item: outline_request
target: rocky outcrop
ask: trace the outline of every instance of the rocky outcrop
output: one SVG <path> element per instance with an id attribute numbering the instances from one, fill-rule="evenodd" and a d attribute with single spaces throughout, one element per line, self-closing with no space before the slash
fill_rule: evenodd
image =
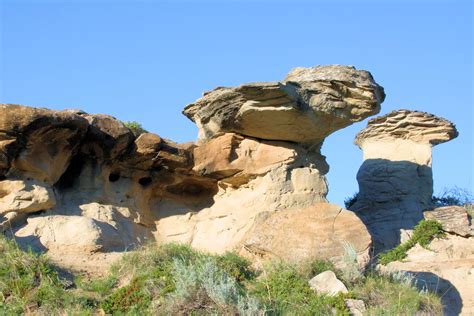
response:
<path id="1" fill-rule="evenodd" d="M 400 229 L 412 229 L 423 217 L 423 211 L 431 207 L 433 185 L 431 165 L 432 159 L 432 146 L 451 140 L 458 135 L 455 126 L 449 121 L 424 112 L 404 110 L 398 110 L 381 117 L 370 120 L 366 128 L 357 135 L 355 142 L 363 151 L 364 161 L 357 175 L 359 190 L 356 201 L 350 208 L 360 216 L 371 232 L 375 245 L 376 252 L 391 248 L 400 243 Z"/>
<path id="2" fill-rule="evenodd" d="M 408 256 L 401 262 L 392 262 L 384 269 L 392 272 L 399 271 L 409 272 L 414 275 L 418 286 L 435 292 L 439 294 L 442 300 L 444 307 L 444 315 L 472 315 L 474 312 L 474 280 L 474 237 L 465 238 L 460 236 L 448 234 L 444 239 L 436 239 L 431 242 L 428 248 L 424 248 L 418 245 L 408 251 Z"/>
<path id="3" fill-rule="evenodd" d="M 430 220 L 435 220 L 441 223 L 443 231 L 465 237 L 474 236 L 474 228 L 470 222 L 469 216 L 467 212 L 465 207 L 459 206 L 446 206 L 444 207 L 439 207 L 429 211 L 425 211 L 424 214 L 425 219 Z"/>
<path id="4" fill-rule="evenodd" d="M 243 254 L 249 253 L 260 258 L 281 258 L 288 262 L 299 263 L 313 259 L 333 260 L 344 256 L 347 243 L 351 244 L 358 256 L 358 261 L 362 267 L 368 262 L 371 243 L 371 238 L 365 226 L 355 214 L 336 205 L 325 203 L 318 203 L 307 208 L 286 210 L 270 214 L 260 213 L 261 217 L 245 239 Z"/>
<path id="5" fill-rule="evenodd" d="M 233 88 L 220 87 L 205 93 L 202 98 L 187 106 L 183 112 L 188 117 L 196 123 L 199 129 L 199 141 L 204 142 L 228 132 L 232 132 L 251 137 L 268 140 L 274 140 L 313 144 L 319 144 L 331 133 L 379 112 L 381 104 L 385 97 L 383 88 L 376 84 L 369 72 L 355 69 L 354 67 L 333 65 L 335 66 L 319 66 L 311 68 L 297 68 L 291 71 L 283 81 L 270 83 L 256 83 L 246 84 Z"/>
<path id="6" fill-rule="evenodd" d="M 83 265 L 84 261 L 108 260 L 93 254 L 118 252 L 129 250 L 147 241 L 188 243 L 196 248 L 216 252 L 231 250 L 259 249 L 284 258 L 324 257 L 335 260 L 343 254 L 343 241 L 355 245 L 360 254 L 366 256 L 371 239 L 360 220 L 351 212 L 326 203 L 327 185 L 325 175 L 330 168 L 320 150 L 323 139 L 333 132 L 378 112 L 384 97 L 383 88 L 375 83 L 370 73 L 345 66 L 321 66 L 295 69 L 282 82 L 246 84 L 235 88 L 217 88 L 186 108 L 184 113 L 198 124 L 200 131 L 199 143 L 178 144 L 149 132 L 136 137 L 123 123 L 110 116 L 90 114 L 77 110 L 55 111 L 8 104 L 0 105 L 0 216 L 1 228 L 22 243 L 39 250 L 46 250 L 56 261 Z M 278 246 L 283 237 L 291 245 L 287 250 Z M 272 225 L 277 225 L 281 237 L 274 234 Z M 299 245 L 296 237 L 305 241 Z M 309 253 L 303 247 L 312 247 Z M 67 259 L 76 257 L 84 260 Z"/>

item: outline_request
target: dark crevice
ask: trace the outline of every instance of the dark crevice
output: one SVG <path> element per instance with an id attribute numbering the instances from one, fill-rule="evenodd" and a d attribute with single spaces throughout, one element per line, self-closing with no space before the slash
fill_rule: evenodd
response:
<path id="1" fill-rule="evenodd" d="M 138 181 L 141 186 L 145 187 L 149 186 L 152 182 L 152 178 L 150 177 L 143 177 L 138 180 L 140 181 Z"/>
<path id="2" fill-rule="evenodd" d="M 109 174 L 109 181 L 111 182 L 115 182 L 119 180 L 120 178 L 120 173 L 116 172 L 113 172 Z"/>
<path id="3" fill-rule="evenodd" d="M 85 158 L 81 155 L 77 155 L 72 158 L 70 163 L 68 167 L 59 180 L 55 183 L 55 187 L 62 190 L 70 188 L 74 185 L 76 179 L 79 177 L 85 163 Z"/>

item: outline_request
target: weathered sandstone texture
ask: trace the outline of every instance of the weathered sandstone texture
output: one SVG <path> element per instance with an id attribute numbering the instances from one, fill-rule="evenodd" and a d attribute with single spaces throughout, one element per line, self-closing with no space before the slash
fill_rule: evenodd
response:
<path id="1" fill-rule="evenodd" d="M 402 271 L 412 273 L 417 281 L 417 285 L 422 288 L 427 288 L 437 293 L 441 296 L 444 307 L 444 315 L 472 315 L 474 311 L 474 230 L 466 208 L 458 206 L 450 206 L 446 207 L 440 207 L 433 210 L 424 212 L 424 218 L 428 220 L 438 220 L 442 225 L 442 229 L 446 232 L 446 236 L 440 239 L 435 239 L 425 248 L 418 245 L 408 251 L 408 257 L 401 262 L 392 262 L 381 269 L 391 271 Z"/>
<path id="2" fill-rule="evenodd" d="M 233 88 L 220 87 L 205 93 L 203 97 L 194 103 L 187 106 L 183 112 L 188 117 L 196 123 L 199 129 L 199 141 L 205 141 L 227 132 L 232 132 L 261 139 L 287 141 L 300 143 L 319 144 L 331 133 L 379 112 L 381 104 L 385 98 L 384 89 L 375 83 L 370 73 L 366 71 L 357 70 L 353 67 L 339 66 L 335 65 L 293 69 L 287 76 L 284 81 L 268 83 L 256 83 L 246 84 Z"/>
<path id="3" fill-rule="evenodd" d="M 377 118 L 369 120 L 367 127 L 360 132 L 356 137 L 355 143 L 363 150 L 364 161 L 357 175 L 359 190 L 356 201 L 350 208 L 358 214 L 367 226 L 374 240 L 374 247 L 376 253 L 396 246 L 400 241 L 400 230 L 412 229 L 423 217 L 423 211 L 431 207 L 433 185 L 431 165 L 432 161 L 432 146 L 451 140 L 458 135 L 456 128 L 451 122 L 428 113 L 405 110 L 399 110 Z"/>
<path id="4" fill-rule="evenodd" d="M 384 98 L 383 88 L 375 83 L 370 73 L 345 66 L 319 66 L 312 68 L 296 68 L 281 82 L 248 84 L 233 88 L 217 88 L 186 108 L 184 113 L 197 123 L 200 130 L 198 143 L 178 144 L 149 132 L 136 137 L 124 124 L 110 116 L 88 114 L 78 110 L 55 111 L 8 104 L 0 105 L 0 224 L 3 231 L 16 237 L 19 242 L 46 251 L 59 262 L 77 264 L 82 268 L 85 261 L 97 262 L 103 258 L 94 254 L 119 252 L 129 250 L 149 240 L 161 243 L 173 241 L 187 243 L 197 248 L 215 252 L 230 250 L 246 251 L 251 257 L 263 252 L 285 258 L 299 258 L 319 256 L 336 260 L 342 253 L 342 243 L 352 243 L 362 257 L 366 258 L 371 238 L 361 221 L 351 212 L 326 203 L 327 185 L 325 177 L 329 167 L 320 151 L 324 138 L 337 130 L 377 113 Z M 291 241 L 291 246 L 282 249 L 280 242 Z M 277 236 L 270 225 L 279 222 Z M 299 245 L 295 237 L 302 238 L 304 244 Z"/>

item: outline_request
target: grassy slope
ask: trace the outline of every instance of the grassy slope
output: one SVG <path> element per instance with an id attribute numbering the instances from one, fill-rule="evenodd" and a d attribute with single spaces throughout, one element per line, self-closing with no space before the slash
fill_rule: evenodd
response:
<path id="1" fill-rule="evenodd" d="M 19 314 L 23 312 L 44 315 L 70 314 L 75 315 L 93 315 L 99 312 L 136 315 L 151 314 L 217 314 L 270 315 L 328 315 L 334 310 L 340 315 L 348 315 L 343 298 L 361 298 L 367 303 L 370 314 L 413 314 L 420 311 L 435 314 L 441 314 L 440 299 L 433 294 L 417 291 L 406 277 L 389 277 L 371 273 L 345 282 L 350 290 L 348 294 L 332 297 L 316 294 L 308 287 L 308 279 L 323 271 L 334 268 L 330 263 L 317 261 L 296 267 L 280 263 L 274 263 L 259 271 L 254 270 L 248 261 L 232 253 L 216 256 L 198 252 L 182 245 L 149 246 L 129 254 L 113 267 L 108 276 L 102 279 L 87 281 L 77 278 L 72 286 L 63 281 L 44 257 L 20 250 L 14 242 L 8 241 L 2 236 L 0 242 L 0 314 Z M 344 271 L 336 271 L 340 277 L 345 276 Z"/>

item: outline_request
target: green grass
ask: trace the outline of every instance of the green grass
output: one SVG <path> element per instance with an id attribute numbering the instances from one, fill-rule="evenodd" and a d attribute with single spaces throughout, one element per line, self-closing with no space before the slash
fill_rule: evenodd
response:
<path id="1" fill-rule="evenodd" d="M 424 247 L 427 247 L 430 242 L 435 238 L 440 238 L 444 236 L 444 232 L 442 230 L 442 225 L 438 221 L 434 220 L 421 220 L 417 225 L 414 230 L 411 238 L 407 242 L 403 243 L 389 251 L 385 253 L 379 254 L 379 263 L 385 265 L 393 261 L 400 261 L 406 258 L 408 249 L 409 250 L 417 244 L 419 244 Z"/>
<path id="2" fill-rule="evenodd" d="M 352 282 L 345 281 L 350 293 L 333 297 L 317 294 L 309 287 L 308 282 L 313 276 L 327 270 L 334 270 L 338 276 L 343 276 L 345 271 L 338 271 L 330 262 L 318 260 L 296 266 L 276 261 L 259 270 L 253 268 L 250 262 L 234 253 L 212 255 L 196 251 L 187 246 L 173 244 L 161 246 L 149 246 L 127 254 L 113 266 L 106 277 L 92 280 L 76 278 L 72 287 L 68 287 L 45 257 L 19 249 L 15 243 L 0 236 L 0 314 L 11 315 L 32 313 L 36 315 L 96 315 L 102 313 L 117 315 L 154 315 L 181 314 L 204 315 L 214 314 L 237 315 L 324 315 L 331 314 L 348 315 L 344 302 L 345 298 L 363 298 L 374 315 L 389 311 L 395 314 L 413 314 L 429 311 L 440 312 L 439 298 L 429 293 L 420 292 L 405 281 L 386 276 L 374 275 L 359 278 Z"/>
<path id="3" fill-rule="evenodd" d="M 364 280 L 355 285 L 351 290 L 353 296 L 364 301 L 368 307 L 367 314 L 370 315 L 442 315 L 442 305 L 439 297 L 432 293 L 424 291 L 420 291 L 413 285 L 413 278 L 408 275 L 399 274 L 397 277 L 384 275 L 373 272 L 366 276 Z"/>

